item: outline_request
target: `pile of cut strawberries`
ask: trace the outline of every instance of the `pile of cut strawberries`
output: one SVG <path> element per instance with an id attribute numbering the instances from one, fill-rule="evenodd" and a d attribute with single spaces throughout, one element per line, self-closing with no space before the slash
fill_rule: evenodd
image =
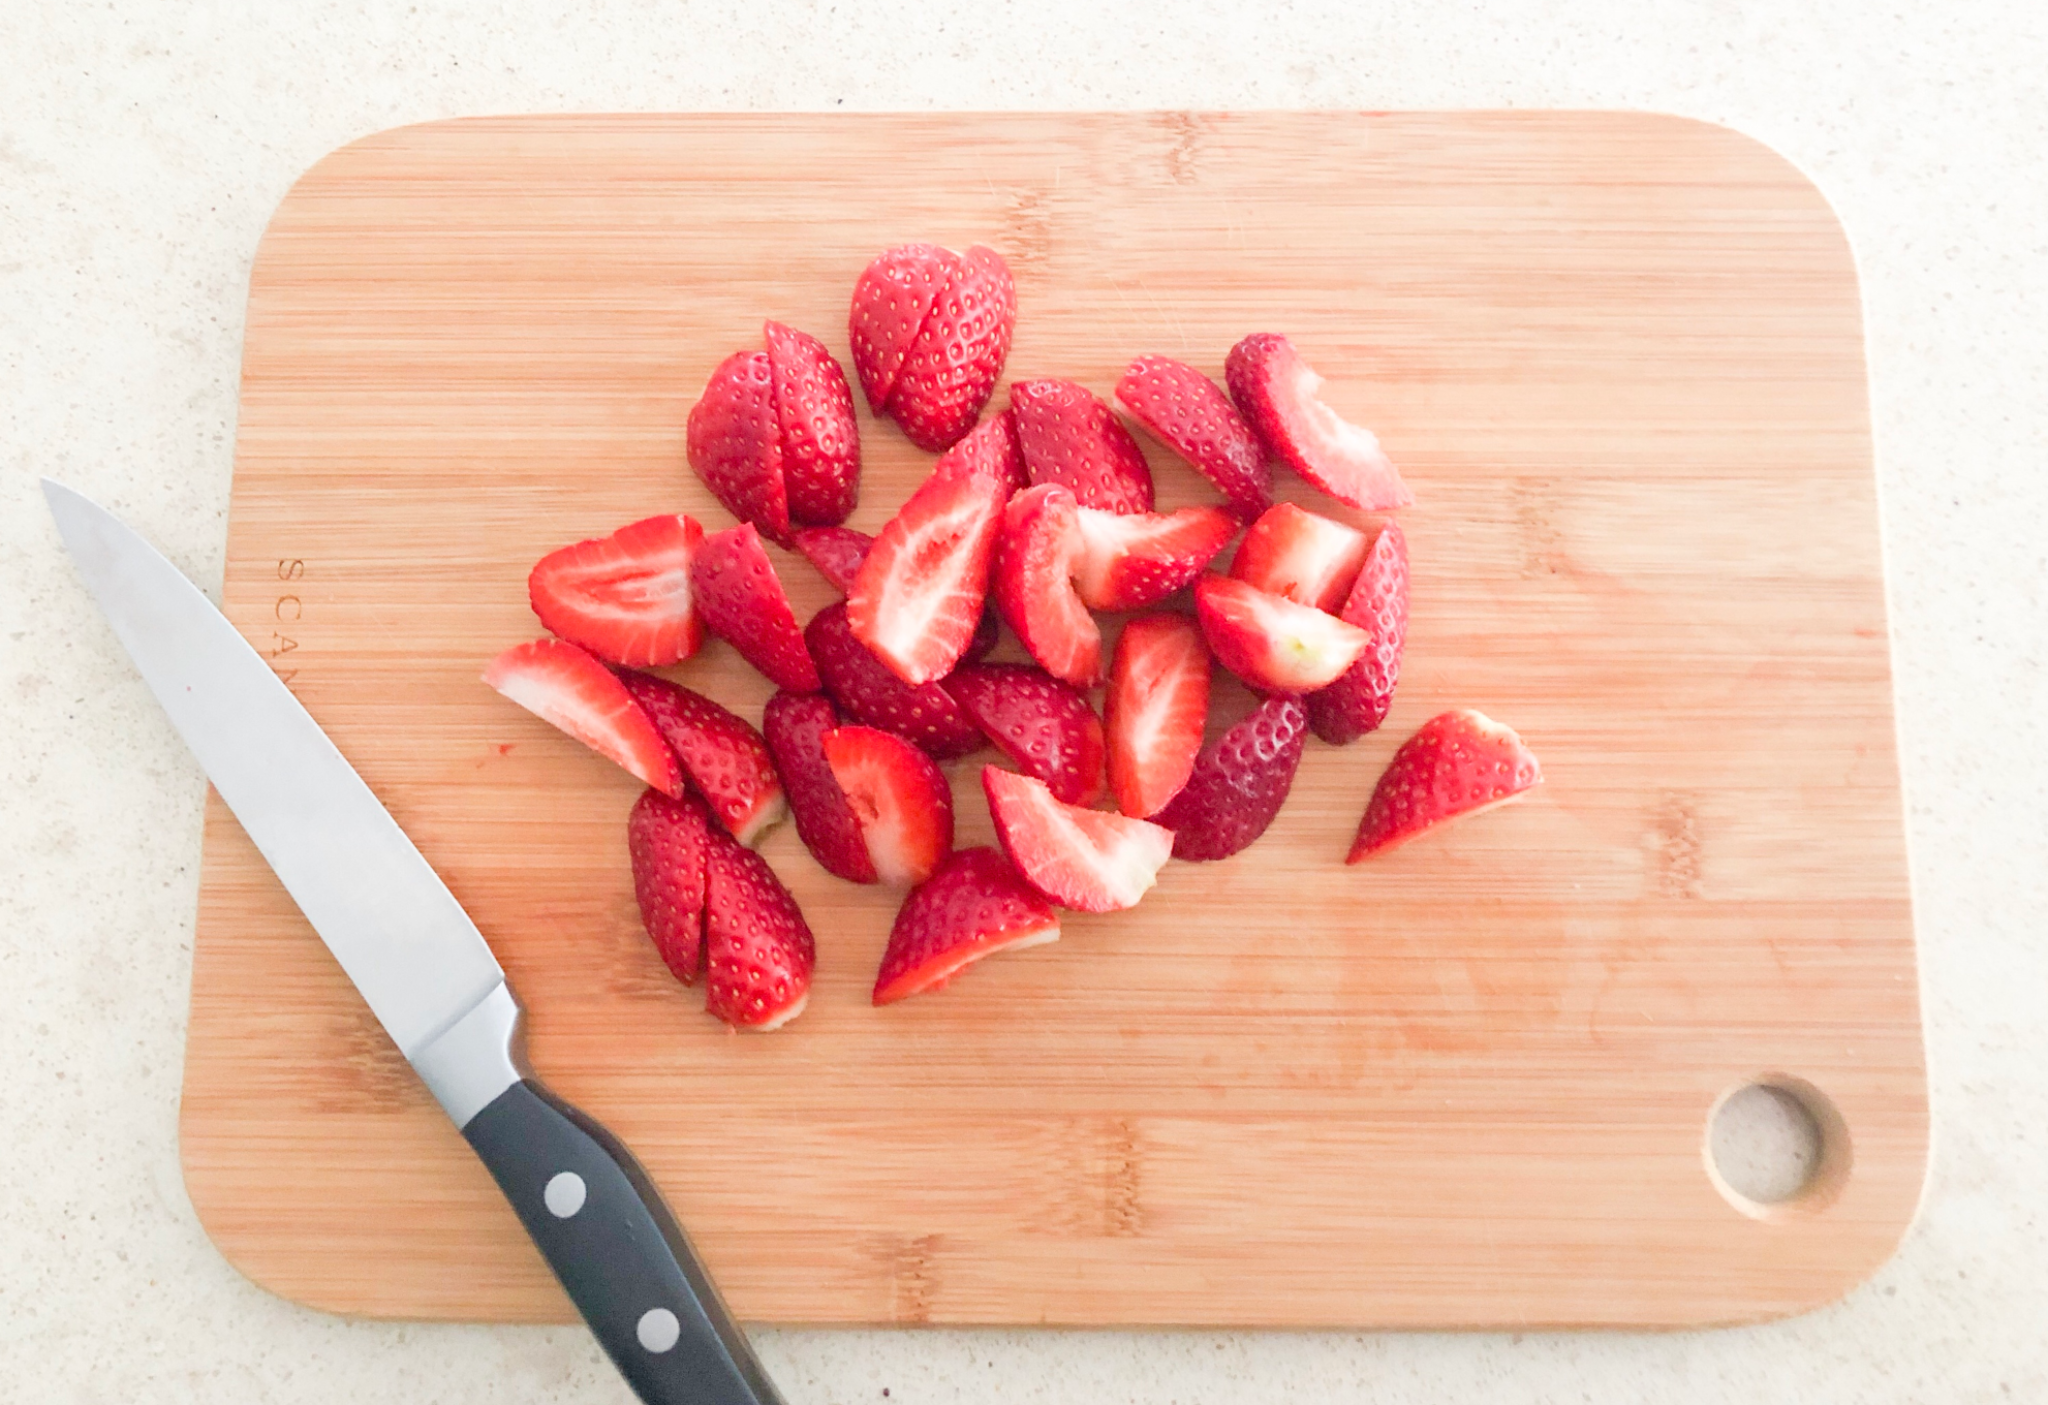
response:
<path id="1" fill-rule="evenodd" d="M 1275 461 L 1349 509 L 1384 514 L 1413 500 L 1373 433 L 1341 418 L 1319 399 L 1320 380 L 1284 335 L 1248 335 L 1227 353 L 1224 390 L 1186 363 L 1152 354 L 1132 361 L 1114 392 L 1126 413 L 1218 487 L 1225 503 L 1158 513 L 1146 457 L 1118 414 L 1084 386 L 1058 378 L 1013 381 L 1006 410 L 981 419 L 1007 359 L 1017 307 L 1011 271 L 994 251 L 906 244 L 870 262 L 853 291 L 848 337 L 857 375 L 871 409 L 936 458 L 929 475 L 874 538 L 841 525 L 857 504 L 861 448 L 853 398 L 840 364 L 814 336 L 768 321 L 762 350 L 736 352 L 717 367 L 687 421 L 688 462 L 739 525 L 707 535 L 689 516 L 659 515 L 548 554 L 530 572 L 530 603 L 551 637 L 513 647 L 491 663 L 484 681 L 645 782 L 627 829 L 636 893 L 649 937 L 680 981 L 706 980 L 708 1011 L 736 1027 L 777 1028 L 805 1006 L 816 943 L 792 895 L 752 845 L 787 813 L 816 861 L 843 880 L 908 888 L 873 987 L 876 1006 L 939 986 L 981 957 L 1058 938 L 1058 908 L 1101 913 L 1137 905 L 1168 859 L 1221 860 L 1257 841 L 1284 804 L 1310 732 L 1336 746 L 1376 729 L 1387 715 L 1406 641 L 1409 569 L 1403 532 L 1388 518 L 1367 530 L 1271 498 Z M 1507 802 L 1539 782 L 1537 760 L 1509 728 L 1467 708 L 1438 714 L 1398 749 L 1369 800 L 1348 860 L 1355 863 L 1453 818 Z M 712 699 L 652 671 L 696 654 L 708 631 L 778 686 L 757 728 Z M 984 765 L 981 779 L 1001 848 L 954 849 L 952 791 L 939 765 L 988 744 L 1015 768 Z M 845 598 L 800 626 L 762 538 L 802 554 Z M 1264 700 L 1204 748 L 1213 660 Z M 1035 663 L 986 662 L 1005 624 Z M 1094 612 L 1128 614 L 1108 659 Z M 1227 574 L 1209 567 L 1236 541 Z"/>

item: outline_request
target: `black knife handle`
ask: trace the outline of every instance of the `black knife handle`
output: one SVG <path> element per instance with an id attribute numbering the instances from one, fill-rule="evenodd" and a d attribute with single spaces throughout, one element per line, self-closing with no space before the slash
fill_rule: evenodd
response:
<path id="1" fill-rule="evenodd" d="M 758 1363 L 679 1226 L 633 1155 L 602 1126 L 528 1078 L 508 1087 L 465 1124 L 463 1134 L 490 1171 L 602 1346 L 642 1400 L 652 1405 L 782 1405 L 782 1398 Z"/>

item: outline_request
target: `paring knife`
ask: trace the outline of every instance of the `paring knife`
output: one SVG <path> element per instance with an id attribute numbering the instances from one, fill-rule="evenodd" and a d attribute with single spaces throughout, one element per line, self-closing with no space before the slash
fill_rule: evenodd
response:
<path id="1" fill-rule="evenodd" d="M 518 1006 L 485 939 L 399 826 L 274 672 L 206 597 L 140 536 L 87 498 L 46 478 L 43 488 L 62 537 L 118 638 L 214 785 L 397 1046 L 493 1175 L 559 1280 L 633 1390 L 651 1405 L 781 1405 L 781 1399 L 656 1189 L 629 1151 L 600 1125 L 541 1086 L 524 1061 Z"/>

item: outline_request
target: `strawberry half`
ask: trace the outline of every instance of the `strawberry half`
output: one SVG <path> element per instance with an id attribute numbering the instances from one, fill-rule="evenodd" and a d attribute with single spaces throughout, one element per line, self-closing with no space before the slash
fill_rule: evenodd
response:
<path id="1" fill-rule="evenodd" d="M 1029 485 L 1016 430 L 1016 417 L 1013 410 L 1005 409 L 977 426 L 943 455 L 934 466 L 933 474 L 969 474 L 989 477 L 1003 486 L 1005 499 Z"/>
<path id="2" fill-rule="evenodd" d="M 1233 347 L 1226 360 L 1226 380 L 1233 400 L 1270 450 L 1314 486 L 1342 503 L 1370 512 L 1410 505 L 1414 498 L 1371 431 L 1342 419 L 1317 397 L 1322 383 L 1285 336 L 1267 333 L 1248 336 Z"/>
<path id="3" fill-rule="evenodd" d="M 1271 504 L 1271 477 L 1266 450 L 1256 434 L 1215 383 L 1191 366 L 1165 356 L 1142 356 L 1131 362 L 1115 390 L 1116 397 L 1141 424 L 1221 489 L 1240 520 L 1251 521 Z"/>
<path id="4" fill-rule="evenodd" d="M 989 766 L 983 770 L 983 784 L 999 840 L 1006 855 L 1029 883 L 1053 902 L 1079 911 L 1102 912 L 1131 908 L 1157 882 L 1157 874 L 1172 853 L 1172 832 L 1149 821 L 1063 804 L 1041 780 Z"/>
<path id="5" fill-rule="evenodd" d="M 728 641 L 756 669 L 782 689 L 800 692 L 817 691 L 822 685 L 795 620 L 794 612 L 754 526 L 748 522 L 706 537 L 695 557 L 691 574 L 699 611 L 711 632 Z"/>
<path id="6" fill-rule="evenodd" d="M 1307 711 L 1298 697 L 1272 697 L 1228 730 L 1198 758 L 1186 786 L 1153 819 L 1174 832 L 1173 856 L 1186 860 L 1218 860 L 1241 851 L 1264 833 L 1278 813 L 1288 793 L 1301 758 L 1307 732 Z"/>
<path id="7" fill-rule="evenodd" d="M 1514 800 L 1542 780 L 1538 760 L 1513 730 L 1472 709 L 1457 709 L 1432 718 L 1397 750 L 1374 790 L 1347 862 L 1356 863 L 1372 854 L 1394 848 L 1447 821 L 1492 809 Z"/>
<path id="8" fill-rule="evenodd" d="M 751 845 L 786 814 L 786 798 L 764 739 L 750 724 L 705 696 L 654 675 L 626 670 L 616 678 L 672 750 L 686 778 L 705 799 L 723 826 L 743 844 Z"/>
<path id="9" fill-rule="evenodd" d="M 495 658 L 482 675 L 485 683 L 512 701 L 611 760 L 651 787 L 671 795 L 682 794 L 682 779 L 675 756 L 652 720 L 616 676 L 587 651 L 561 640 L 544 639 L 512 647 Z"/>
<path id="10" fill-rule="evenodd" d="M 843 521 L 857 504 L 860 466 L 860 448 L 852 395 L 839 364 L 818 338 L 770 320 L 763 328 L 781 434 L 781 468 L 790 520 L 812 526 L 833 526 Z"/>
<path id="11" fill-rule="evenodd" d="M 535 564 L 527 580 L 532 607 L 546 629 L 608 662 L 640 667 L 664 665 L 689 657 L 702 645 L 703 629 L 691 590 L 690 565 L 704 533 L 690 517 L 667 514 L 632 523 L 605 537 L 583 541 L 550 553 Z"/>
<path id="12" fill-rule="evenodd" d="M 1285 599 L 1229 577 L 1211 574 L 1196 583 L 1196 605 L 1203 633 L 1216 659 L 1253 689 L 1266 693 L 1301 694 L 1326 686 L 1351 666 L 1372 642 L 1366 632 L 1324 612 Z"/>
<path id="13" fill-rule="evenodd" d="M 869 534 L 845 527 L 825 527 L 800 529 L 794 535 L 794 546 L 819 572 L 831 586 L 843 595 L 847 593 L 874 540 Z"/>
<path id="14" fill-rule="evenodd" d="M 1135 618 L 1125 625 L 1115 649 L 1104 702 L 1109 781 L 1120 810 L 1128 816 L 1149 817 L 1162 810 L 1187 783 L 1201 748 L 1209 700 L 1210 657 L 1198 625 L 1184 615 L 1160 614 Z"/>
<path id="15" fill-rule="evenodd" d="M 872 412 L 883 414 L 904 363 L 939 298 L 961 265 L 960 256 L 936 244 L 912 243 L 891 248 L 870 261 L 855 284 L 849 319 L 849 337 L 855 368 Z"/>
<path id="16" fill-rule="evenodd" d="M 1357 661 L 1334 682 L 1306 697 L 1310 724 L 1316 735 L 1332 745 L 1343 745 L 1377 728 L 1387 716 L 1398 680 L 1408 618 L 1409 565 L 1405 539 L 1398 525 L 1389 521 L 1372 542 L 1363 566 L 1339 617 L 1367 632 L 1370 642 Z"/>
<path id="17" fill-rule="evenodd" d="M 1348 525 L 1283 502 L 1266 511 L 1246 532 L 1228 574 L 1269 593 L 1327 612 L 1336 612 L 1346 598 L 1366 558 L 1371 541 L 1366 534 Z"/>
<path id="18" fill-rule="evenodd" d="M 861 836 L 859 823 L 831 768 L 824 749 L 824 737 L 841 725 L 841 718 L 831 701 L 822 695 L 779 692 L 764 706 L 763 733 L 786 793 L 799 837 L 823 868 L 837 876 L 856 883 L 875 883 L 878 878 Z"/>
<path id="19" fill-rule="evenodd" d="M 1083 548 L 1074 570 L 1074 588 L 1089 609 L 1111 611 L 1142 609 L 1162 601 L 1193 582 L 1236 533 L 1239 523 L 1231 513 L 1218 507 L 1191 507 L 1169 514 L 1139 513 L 1119 514 L 1081 506 L 1076 515 Z"/>
<path id="20" fill-rule="evenodd" d="M 706 1011 L 733 1026 L 764 1031 L 778 1028 L 800 1013 L 806 1003 L 815 961 L 815 941 L 796 902 L 764 858 L 713 828 L 707 830 L 707 886 L 705 916 Z"/>
<path id="21" fill-rule="evenodd" d="M 1070 381 L 1050 378 L 1012 383 L 1009 394 L 1027 474 L 1034 485 L 1057 484 L 1070 490 L 1079 504 L 1117 513 L 1152 511 L 1154 503 L 1154 482 L 1140 447 L 1111 410 L 1085 387 Z"/>
<path id="22" fill-rule="evenodd" d="M 1038 668 L 1017 664 L 985 664 L 959 668 L 943 684 L 990 739 L 1021 771 L 1046 782 L 1053 796 L 1066 803 L 1089 806 L 1102 794 L 1105 746 L 1103 725 L 1082 693 Z"/>
<path id="23" fill-rule="evenodd" d="M 839 727 L 821 739 L 832 772 L 854 816 L 874 872 L 882 883 L 912 886 L 929 878 L 952 849 L 954 824 L 950 786 L 931 758 L 894 733 L 857 725 Z"/>
<path id="24" fill-rule="evenodd" d="M 1031 655 L 1053 676 L 1080 688 L 1092 687 L 1102 675 L 1100 631 L 1075 591 L 1072 578 L 1084 550 L 1073 493 L 1062 485 L 1042 484 L 1016 495 L 1006 507 L 994 563 L 992 587 L 998 610 Z"/>
<path id="25" fill-rule="evenodd" d="M 978 627 L 987 591 L 991 559 L 1002 518 L 1004 495 L 1000 485 L 980 475 L 928 477 L 876 537 L 854 581 L 846 602 L 853 634 L 904 681 L 916 686 L 950 673 Z"/>
<path id="26" fill-rule="evenodd" d="M 951 695 L 935 681 L 913 687 L 903 682 L 853 635 L 844 602 L 820 611 L 806 628 L 805 639 L 826 688 L 839 707 L 858 722 L 899 734 L 939 760 L 968 754 L 983 745 L 984 736 Z"/>
<path id="27" fill-rule="evenodd" d="M 910 893 L 898 913 L 878 973 L 871 1002 L 878 1007 L 942 985 L 968 965 L 998 952 L 1057 941 L 1061 930 L 1056 913 L 996 849 L 980 847 L 955 852 L 931 878 Z"/>
<path id="28" fill-rule="evenodd" d="M 1005 261 L 991 249 L 979 246 L 970 248 L 932 308 L 902 364 L 885 408 L 913 444 L 930 452 L 948 449 L 973 427 L 989 399 L 1008 354 L 1016 317 L 1015 284 Z"/>
<path id="29" fill-rule="evenodd" d="M 690 795 L 675 799 L 655 789 L 644 790 L 628 818 L 628 842 L 637 903 L 645 929 L 669 970 L 685 985 L 692 984 L 701 966 L 709 818 L 701 801 Z"/>
<path id="30" fill-rule="evenodd" d="M 783 434 L 775 395 L 773 367 L 766 352 L 736 352 L 717 366 L 687 420 L 686 453 L 690 465 L 722 505 L 740 520 L 750 522 L 777 544 L 790 544 L 791 528 L 783 469 Z"/>

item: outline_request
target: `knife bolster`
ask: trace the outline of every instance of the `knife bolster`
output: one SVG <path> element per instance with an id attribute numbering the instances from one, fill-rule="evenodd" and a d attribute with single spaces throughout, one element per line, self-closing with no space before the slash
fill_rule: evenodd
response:
<path id="1" fill-rule="evenodd" d="M 531 1072 L 525 1057 L 521 1009 L 502 980 L 463 1016 L 411 1056 L 411 1064 L 459 1130 L 466 1127 L 478 1112 Z"/>

